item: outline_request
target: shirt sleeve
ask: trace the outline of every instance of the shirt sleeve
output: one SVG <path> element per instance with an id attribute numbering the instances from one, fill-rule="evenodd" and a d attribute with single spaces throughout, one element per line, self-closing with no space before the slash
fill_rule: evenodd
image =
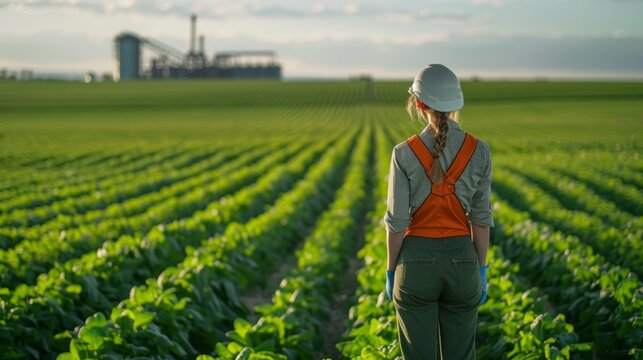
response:
<path id="1" fill-rule="evenodd" d="M 491 199 L 492 168 L 491 155 L 488 144 L 485 144 L 486 154 L 485 166 L 482 177 L 478 183 L 478 187 L 473 196 L 469 218 L 470 221 L 478 225 L 485 226 L 494 227 L 493 214 Z"/>
<path id="2" fill-rule="evenodd" d="M 394 148 L 392 153 L 388 177 L 387 209 L 383 219 L 387 229 L 390 232 L 405 232 L 410 222 L 410 182 L 400 163 L 398 149 Z"/>

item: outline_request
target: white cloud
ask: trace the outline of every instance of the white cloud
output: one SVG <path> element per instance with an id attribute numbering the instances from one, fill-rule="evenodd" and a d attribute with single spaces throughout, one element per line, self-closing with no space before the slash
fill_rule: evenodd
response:
<path id="1" fill-rule="evenodd" d="M 0 8 L 5 8 L 25 12 L 38 10 L 49 9 L 68 11 L 84 11 L 89 13 L 110 15 L 117 14 L 165 15 L 185 16 L 194 11 L 204 11 L 199 15 L 211 17 L 218 17 L 221 10 L 232 12 L 235 5 L 231 6 L 227 3 L 215 4 L 198 0 L 194 0 L 178 2 L 166 1 L 142 0 L 122 0 L 110 1 L 88 0 L 6 0 L 0 4 Z"/>
<path id="2" fill-rule="evenodd" d="M 500 7 L 504 5 L 505 4 L 505 0 L 471 0 L 471 2 L 472 4 L 477 6 L 489 4 L 490 5 L 492 5 L 496 7 Z"/>
<path id="3" fill-rule="evenodd" d="M 351 15 L 358 14 L 360 11 L 360 7 L 354 4 L 346 4 L 344 8 L 344 12 L 349 15 Z"/>
<path id="4" fill-rule="evenodd" d="M 329 32 L 313 31 L 315 32 L 287 35 L 281 35 L 259 36 L 256 38 L 265 42 L 284 45 L 291 45 L 317 43 L 355 43 L 353 42 L 368 43 L 378 45 L 410 45 L 415 46 L 429 43 L 440 42 L 448 42 L 449 36 L 448 31 L 425 32 L 406 36 L 396 35 L 383 35 L 379 34 L 367 35 L 361 35 L 338 32 Z"/>
<path id="5" fill-rule="evenodd" d="M 0 7 L 25 12 L 32 10 L 53 9 L 67 11 L 84 11 L 96 14 L 127 14 L 177 16 L 184 17 L 193 12 L 197 13 L 202 17 L 219 18 L 242 17 L 276 17 L 289 18 L 312 17 L 375 17 L 394 22 L 433 21 L 470 21 L 476 19 L 470 15 L 459 10 L 445 11 L 435 11 L 424 8 L 417 10 L 400 10 L 368 5 L 360 5 L 353 3 L 332 6 L 324 3 L 316 3 L 309 7 L 301 6 L 265 5 L 265 2 L 260 5 L 250 1 L 233 2 L 221 1 L 189 0 L 180 2 L 165 0 L 161 1 L 153 0 L 118 0 L 114 1 L 86 0 L 7 0 L 0 2 Z M 498 0 L 474 0 L 478 1 L 500 1 Z"/>

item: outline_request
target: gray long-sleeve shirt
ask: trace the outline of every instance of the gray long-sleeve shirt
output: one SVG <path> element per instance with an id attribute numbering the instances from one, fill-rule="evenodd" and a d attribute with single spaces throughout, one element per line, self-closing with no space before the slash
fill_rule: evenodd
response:
<path id="1" fill-rule="evenodd" d="M 411 222 L 411 215 L 425 200 L 430 195 L 431 182 L 420 162 L 405 141 L 396 145 L 393 150 L 390 165 L 388 184 L 387 210 L 383 219 L 388 230 L 392 232 L 404 232 Z M 494 227 L 490 195 L 492 176 L 491 155 L 489 145 L 485 142 L 478 138 L 478 143 L 470 161 L 455 185 L 455 193 L 465 210 L 469 215 L 469 221 L 475 224 Z M 446 145 L 441 156 L 438 158 L 445 171 L 449 168 L 464 141 L 465 133 L 456 121 L 448 119 L 449 130 L 447 134 Z M 419 135 L 421 139 L 433 154 L 435 139 L 428 126 Z"/>

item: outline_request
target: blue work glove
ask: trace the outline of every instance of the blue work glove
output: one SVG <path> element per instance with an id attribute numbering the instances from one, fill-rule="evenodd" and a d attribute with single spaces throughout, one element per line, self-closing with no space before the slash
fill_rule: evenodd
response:
<path id="1" fill-rule="evenodd" d="M 482 285 L 482 296 L 479 305 L 480 305 L 484 304 L 487 298 L 487 294 L 486 290 L 487 288 L 487 269 L 489 268 L 489 264 L 487 264 L 483 266 L 480 266 L 480 273 Z"/>
<path id="2" fill-rule="evenodd" d="M 387 268 L 386 273 L 387 271 L 386 291 L 389 300 L 392 300 L 393 296 L 392 294 L 393 292 L 394 280 L 395 274 L 395 270 L 388 270 Z"/>

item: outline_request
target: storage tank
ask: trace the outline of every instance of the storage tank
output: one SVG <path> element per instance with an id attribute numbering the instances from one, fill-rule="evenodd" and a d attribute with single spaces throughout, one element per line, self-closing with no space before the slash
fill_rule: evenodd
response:
<path id="1" fill-rule="evenodd" d="M 123 33 L 116 37 L 115 42 L 116 52 L 117 70 L 118 74 L 115 74 L 115 80 L 125 80 L 138 79 L 140 75 L 141 53 L 141 40 L 133 34 L 127 33 Z"/>

